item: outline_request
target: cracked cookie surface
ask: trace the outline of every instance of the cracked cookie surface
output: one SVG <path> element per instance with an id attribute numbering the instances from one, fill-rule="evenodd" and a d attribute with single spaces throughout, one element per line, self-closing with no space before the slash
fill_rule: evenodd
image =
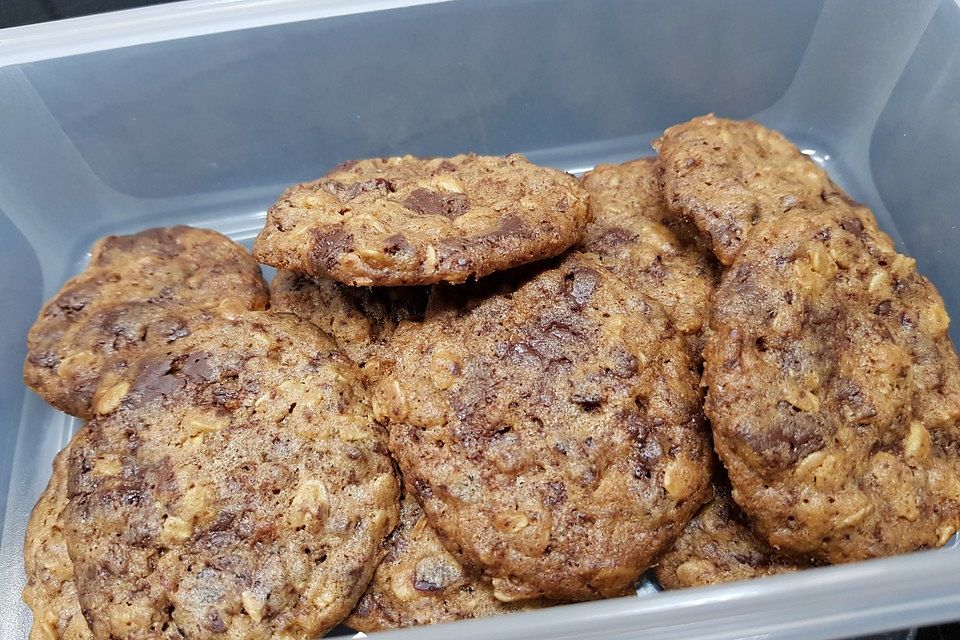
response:
<path id="1" fill-rule="evenodd" d="M 517 154 L 501 157 L 468 155 L 426 159 L 410 156 L 346 162 L 318 180 L 290 187 L 269 211 L 266 223 L 255 243 L 254 255 L 265 264 L 315 276 L 330 278 L 349 285 L 384 286 L 429 284 L 443 281 L 457 283 L 561 253 L 580 239 L 588 219 L 587 196 L 576 178 L 560 171 L 538 167 Z"/>

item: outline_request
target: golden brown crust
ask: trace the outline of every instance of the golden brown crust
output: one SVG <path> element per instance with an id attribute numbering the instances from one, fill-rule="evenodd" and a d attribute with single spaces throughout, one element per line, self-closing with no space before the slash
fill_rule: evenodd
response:
<path id="1" fill-rule="evenodd" d="M 381 542 L 397 523 L 398 484 L 381 429 L 372 419 L 358 370 L 324 333 L 293 315 L 261 312 L 220 319 L 184 317 L 181 323 L 189 333 L 169 344 L 142 350 L 140 358 L 120 375 L 105 378 L 97 398 L 99 413 L 71 446 L 65 531 L 69 552 L 75 564 L 79 598 L 95 638 L 208 638 L 317 637 L 344 619 L 364 591 L 381 556 Z"/>
<path id="2" fill-rule="evenodd" d="M 719 268 L 714 258 L 698 247 L 691 230 L 663 205 L 658 181 L 656 158 L 643 158 L 617 165 L 599 165 L 583 177 L 583 183 L 590 196 L 590 207 L 593 219 L 580 246 L 586 251 L 597 253 L 605 266 L 630 286 L 662 305 L 676 328 L 691 338 L 698 353 L 700 333 L 708 315 L 711 294 L 719 278 Z"/>
<path id="3" fill-rule="evenodd" d="M 183 226 L 151 229 L 128 236 L 108 236 L 95 243 L 88 267 L 79 275 L 70 280 L 42 309 L 28 336 L 28 354 L 24 366 L 25 383 L 58 409 L 83 418 L 92 418 L 91 401 L 105 362 L 112 357 L 116 366 L 123 354 L 131 355 L 142 344 L 146 327 L 170 310 L 193 306 L 233 311 L 264 309 L 268 301 L 268 292 L 259 267 L 244 248 L 217 232 Z"/>
<path id="4" fill-rule="evenodd" d="M 829 177 L 826 172 L 782 135 L 755 122 L 723 119 L 710 114 L 670 127 L 652 144 L 658 152 L 664 198 L 669 208 L 692 223 L 706 235 L 718 259 L 725 265 L 730 265 L 753 225 L 798 209 L 817 210 L 845 203 L 849 206 L 856 206 Z M 860 208 L 863 216 L 876 226 L 868 210 Z"/>
<path id="5" fill-rule="evenodd" d="M 370 586 L 345 624 L 357 630 L 368 633 L 381 630 L 433 624 L 497 615 L 545 606 L 545 601 L 537 600 L 503 603 L 495 597 L 491 585 L 469 571 L 443 547 L 437 535 L 428 524 L 422 510 L 408 493 L 401 502 L 400 523 L 384 543 L 386 553 L 375 573 Z"/>
<path id="6" fill-rule="evenodd" d="M 834 211 L 797 214 L 757 225 L 717 290 L 705 356 L 705 380 L 709 388 L 706 408 L 713 425 L 715 445 L 730 475 L 735 498 L 767 540 L 775 547 L 837 563 L 943 545 L 960 524 L 960 364 L 947 332 L 948 318 L 938 291 L 916 271 L 914 260 L 896 253 L 889 238 L 844 208 Z"/>
<path id="7" fill-rule="evenodd" d="M 421 159 L 410 156 L 356 161 L 341 165 L 319 180 L 290 187 L 269 211 L 267 221 L 254 246 L 254 255 L 265 264 L 315 276 L 333 279 L 348 285 L 381 286 L 429 284 L 443 281 L 456 283 L 561 253 L 579 240 L 588 221 L 587 196 L 575 177 L 555 170 L 538 167 L 517 154 L 501 157 L 469 155 L 446 158 Z"/>
<path id="8" fill-rule="evenodd" d="M 596 255 L 573 252 L 557 263 L 493 278 L 477 287 L 444 287 L 433 298 L 424 323 L 400 325 L 392 338 L 396 369 L 374 387 L 375 411 L 390 429 L 391 448 L 401 468 L 407 490 L 415 495 L 446 547 L 492 578 L 496 597 L 507 600 L 542 596 L 562 600 L 589 599 L 624 594 L 709 496 L 709 445 L 702 422 L 698 372 L 681 335 L 673 328 L 659 306 L 634 293 L 604 269 Z"/>
<path id="9" fill-rule="evenodd" d="M 69 455 L 69 445 L 54 458 L 52 476 L 46 489 L 40 497 L 31 514 L 26 531 L 24 546 L 24 555 L 27 583 L 23 593 L 23 600 L 33 611 L 33 623 L 29 636 L 29 640 L 90 640 L 92 635 L 82 614 L 74 580 L 74 566 L 69 556 L 64 536 L 62 515 L 67 503 L 67 463 Z"/>
<path id="10" fill-rule="evenodd" d="M 654 571 L 657 580 L 665 589 L 677 589 L 710 585 L 788 573 L 815 566 L 815 562 L 793 558 L 773 549 L 752 528 L 747 518 L 732 500 L 728 481 L 724 478 L 714 483 L 714 498 L 702 508 L 690 522 L 669 551 L 661 557 Z"/>
<path id="11" fill-rule="evenodd" d="M 344 352 L 361 367 L 375 356 L 400 321 L 422 318 L 429 291 L 428 287 L 384 288 L 350 287 L 328 279 L 311 277 L 280 270 L 270 284 L 270 305 L 272 310 L 292 313 L 312 323 L 333 337 Z"/>

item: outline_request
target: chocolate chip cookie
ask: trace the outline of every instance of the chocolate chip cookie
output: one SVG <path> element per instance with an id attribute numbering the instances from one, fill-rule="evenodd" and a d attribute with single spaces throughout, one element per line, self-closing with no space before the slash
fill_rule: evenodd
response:
<path id="1" fill-rule="evenodd" d="M 691 222 L 709 239 L 712 249 L 721 263 L 729 266 L 754 224 L 799 209 L 816 210 L 843 203 L 856 208 L 863 220 L 875 225 L 868 209 L 856 206 L 829 177 L 826 172 L 782 135 L 755 122 L 723 119 L 710 114 L 670 127 L 652 144 L 658 151 L 664 197 L 670 209 Z"/>
<path id="2" fill-rule="evenodd" d="M 708 315 L 710 296 L 719 278 L 719 268 L 714 259 L 698 247 L 692 232 L 664 206 L 658 182 L 656 159 L 644 158 L 617 165 L 600 165 L 585 175 L 582 181 L 590 196 L 590 207 L 593 219 L 581 244 L 583 250 L 594 252 L 600 256 L 604 265 L 627 283 L 662 305 L 675 327 L 698 343 L 701 329 Z"/>
<path id="3" fill-rule="evenodd" d="M 254 256 L 264 264 L 354 285 L 398 286 L 447 282 L 456 283 L 561 253 L 579 240 L 588 221 L 587 195 L 573 175 L 536 166 L 517 154 L 502 157 L 467 155 L 422 160 L 411 156 L 354 161 L 340 165 L 321 179 L 289 188 L 268 213 L 266 224 L 254 244 Z"/>
<path id="4" fill-rule="evenodd" d="M 292 315 L 261 312 L 222 318 L 183 318 L 191 333 L 170 344 L 146 348 L 122 374 L 105 377 L 97 395 L 98 413 L 71 446 L 65 517 L 67 546 L 76 567 L 77 591 L 94 638 L 215 637 L 246 638 L 319 636 L 345 618 L 363 593 L 381 557 L 381 543 L 397 523 L 399 489 L 382 430 L 373 420 L 357 368 L 322 331 Z"/>
<path id="5" fill-rule="evenodd" d="M 279 271 L 270 284 L 270 305 L 272 310 L 292 313 L 311 322 L 334 338 L 347 355 L 359 365 L 365 365 L 389 336 L 400 321 L 422 318 L 429 291 L 427 287 L 384 288 L 350 287 L 325 278 L 313 278 L 288 271 Z"/>
<path id="6" fill-rule="evenodd" d="M 668 552 L 662 556 L 654 570 L 657 579 L 665 589 L 676 589 L 717 584 L 793 572 L 816 566 L 812 561 L 789 557 L 773 549 L 753 530 L 748 520 L 732 500 L 729 484 L 725 478 L 714 482 L 714 498 L 693 518 Z"/>
<path id="7" fill-rule="evenodd" d="M 67 282 L 54 298 L 45 304 L 28 335 L 24 377 L 26 384 L 58 409 L 83 418 L 92 418 L 91 400 L 105 362 L 112 357 L 130 353 L 143 343 L 146 326 L 172 309 L 190 306 L 216 308 L 228 312 L 266 308 L 268 292 L 259 267 L 245 249 L 219 233 L 209 230 L 179 226 L 152 229 L 128 236 L 110 236 L 97 241 L 86 271 Z"/>
<path id="8" fill-rule="evenodd" d="M 949 320 L 940 295 L 929 281 L 917 273 L 913 259 L 897 254 L 889 238 L 845 209 L 781 217 L 756 226 L 717 290 L 705 356 L 705 380 L 709 388 L 706 409 L 712 422 L 716 447 L 729 473 L 736 499 L 768 542 L 778 548 L 837 563 L 943 545 L 960 526 L 960 363 L 947 332 Z"/>
<path id="9" fill-rule="evenodd" d="M 538 600 L 504 603 L 495 598 L 490 584 L 473 575 L 444 548 L 415 500 L 407 494 L 401 503 L 400 523 L 384 544 L 387 553 L 376 571 L 370 586 L 345 624 L 350 627 L 367 633 L 382 630 L 441 623 L 508 613 L 543 606 L 543 601 Z"/>
<path id="10" fill-rule="evenodd" d="M 402 323 L 391 338 L 396 368 L 374 386 L 374 410 L 389 429 L 391 446 L 409 492 L 414 494 L 444 545 L 469 565 L 483 570 L 492 580 L 495 598 L 508 601 L 542 596 L 563 601 L 624 595 L 709 496 L 710 463 L 709 444 L 702 421 L 698 371 L 682 335 L 674 328 L 659 305 L 632 290 L 604 268 L 596 255 L 574 252 L 559 261 L 487 279 L 474 286 L 436 288 L 423 323 Z"/>
<path id="11" fill-rule="evenodd" d="M 55 457 L 50 481 L 34 508 L 27 526 L 24 547 L 24 555 L 27 583 L 23 593 L 23 600 L 33 611 L 33 624 L 29 636 L 30 640 L 91 640 L 92 634 L 83 616 L 77 594 L 73 563 L 69 556 L 63 532 L 64 527 L 62 515 L 67 505 L 67 462 L 69 455 L 69 446 Z"/>

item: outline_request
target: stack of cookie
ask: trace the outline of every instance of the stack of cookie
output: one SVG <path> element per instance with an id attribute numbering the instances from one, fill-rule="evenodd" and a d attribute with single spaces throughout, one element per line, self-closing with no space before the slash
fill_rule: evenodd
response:
<path id="1" fill-rule="evenodd" d="M 100 240 L 88 267 L 44 307 L 28 338 L 27 383 L 54 406 L 88 421 L 55 461 L 53 477 L 30 519 L 25 550 L 28 584 L 23 597 L 34 610 L 33 638 L 315 638 L 341 622 L 362 631 L 435 623 L 627 594 L 650 567 L 665 588 L 709 584 L 942 545 L 960 526 L 960 365 L 946 332 L 948 319 L 936 291 L 877 228 L 870 211 L 849 199 L 821 169 L 781 136 L 756 124 L 706 116 L 669 129 L 655 144 L 660 157 L 598 167 L 580 180 L 517 157 L 380 158 L 342 164 L 321 179 L 291 187 L 271 209 L 252 255 L 215 232 L 180 227 Z M 256 261 L 279 269 L 268 290 Z"/>
<path id="2" fill-rule="evenodd" d="M 27 383 L 54 405 L 88 421 L 55 460 L 53 477 L 31 516 L 24 547 L 28 582 L 23 596 L 34 611 L 32 638 L 89 638 L 312 637 L 339 623 L 363 593 L 382 554 L 381 543 L 397 524 L 399 487 L 382 429 L 373 419 L 359 369 L 325 333 L 296 316 L 268 311 L 269 293 L 258 266 L 243 247 L 212 231 L 175 227 L 98 241 L 86 271 L 72 280 L 43 309 L 28 338 Z"/>
<path id="3" fill-rule="evenodd" d="M 949 320 L 939 293 L 916 269 L 914 259 L 898 254 L 867 208 L 856 203 L 784 137 L 757 124 L 705 117 L 670 128 L 654 145 L 659 152 L 664 202 L 677 216 L 694 224 L 725 269 L 712 301 L 704 355 L 705 410 L 712 426 L 714 445 L 732 484 L 732 499 L 748 517 L 730 515 L 732 504 L 711 505 L 697 518 L 657 573 L 665 584 L 684 586 L 761 573 L 778 573 L 818 563 L 842 563 L 944 545 L 960 526 L 960 362 L 947 332 Z"/>

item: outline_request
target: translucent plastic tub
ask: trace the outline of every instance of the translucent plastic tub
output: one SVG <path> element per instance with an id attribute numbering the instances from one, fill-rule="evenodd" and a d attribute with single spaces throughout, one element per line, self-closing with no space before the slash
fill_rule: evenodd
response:
<path id="1" fill-rule="evenodd" d="M 347 158 L 379 155 L 525 152 L 535 161 L 573 171 L 651 153 L 648 141 L 668 125 L 708 111 L 731 117 L 752 117 L 785 132 L 825 166 L 850 193 L 873 208 L 882 224 L 940 288 L 954 317 L 960 313 L 960 48 L 960 6 L 953 0 L 876 3 L 872 0 L 738 1 L 518 1 L 428 3 L 267 0 L 204 0 L 0 31 L 0 439 L 0 639 L 26 638 L 30 613 L 20 602 L 22 537 L 29 511 L 48 479 L 53 456 L 79 424 L 48 407 L 21 384 L 24 337 L 42 301 L 82 266 L 92 242 L 101 235 L 175 223 L 204 225 L 248 241 L 261 226 L 265 210 L 286 184 L 315 176 Z M 955 541 L 945 549 L 727 586 L 591 603 L 414 631 L 426 638 L 675 638 L 708 640 L 741 637 L 817 639 L 852 636 L 960 618 L 960 549 Z"/>

